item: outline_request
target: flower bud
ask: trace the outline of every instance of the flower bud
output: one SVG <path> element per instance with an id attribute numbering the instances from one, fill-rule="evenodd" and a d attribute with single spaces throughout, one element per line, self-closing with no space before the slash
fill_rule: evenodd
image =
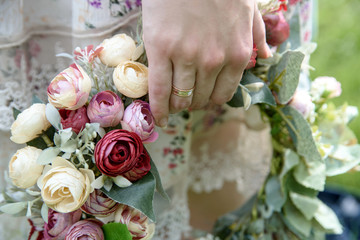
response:
<path id="1" fill-rule="evenodd" d="M 311 86 L 311 90 L 310 92 L 315 101 L 317 101 L 321 99 L 322 98 L 332 98 L 340 96 L 342 91 L 341 87 L 341 83 L 339 82 L 333 77 L 321 76 L 323 77 L 318 77 L 312 82 Z"/>
<path id="2" fill-rule="evenodd" d="M 120 204 L 120 206 L 115 213 L 115 222 L 120 222 L 118 223 L 126 224 L 129 231 L 134 239 L 139 240 L 148 240 L 152 238 L 154 234 L 155 230 L 155 224 L 149 222 L 148 218 L 146 216 L 136 209 L 126 205 Z"/>
<path id="3" fill-rule="evenodd" d="M 48 214 L 48 222 L 44 224 L 44 240 L 64 239 L 66 234 L 72 225 L 80 220 L 82 214 L 81 210 L 77 210 L 73 212 L 67 213 L 60 213 L 55 211 L 51 209 L 49 209 Z"/>
<path id="4" fill-rule="evenodd" d="M 312 101 L 311 97 L 307 91 L 298 89 L 289 103 L 290 107 L 291 106 L 300 112 L 304 117 L 304 118 L 308 118 L 313 111 L 315 110 L 315 106 L 313 102 Z"/>
<path id="5" fill-rule="evenodd" d="M 34 147 L 29 146 L 18 150 L 12 157 L 9 164 L 9 176 L 12 181 L 14 185 L 20 188 L 27 188 L 32 186 L 36 183 L 38 178 L 41 176 L 44 166 L 37 164 L 37 159 L 42 151 L 42 150 L 38 149 Z"/>
<path id="6" fill-rule="evenodd" d="M 105 39 L 100 45 L 100 47 L 103 47 L 99 55 L 99 57 L 102 63 L 111 67 L 115 67 L 121 63 L 121 62 L 130 60 L 136 48 L 136 45 L 133 39 L 125 34 L 118 34 L 113 36 L 113 37 L 109 39 Z"/>
<path id="7" fill-rule="evenodd" d="M 45 104 L 34 104 L 30 106 L 30 107 L 19 114 L 14 122 L 11 127 L 11 132 L 12 136 L 9 138 L 14 142 L 20 144 L 25 143 L 32 140 L 40 135 L 44 131 L 48 129 L 51 125 L 47 119 L 45 113 L 46 108 Z"/>
<path id="8" fill-rule="evenodd" d="M 124 110 L 124 106 L 122 100 L 114 92 L 110 91 L 103 91 L 96 94 L 91 100 L 87 109 L 87 114 L 91 122 L 94 123 L 94 122 L 99 123 L 101 127 L 113 127 L 119 124 L 123 116 Z"/>
<path id="9" fill-rule="evenodd" d="M 146 66 L 140 63 L 131 61 L 127 61 L 119 64 L 115 69 L 113 73 L 113 80 L 116 87 L 119 92 L 128 97 L 133 98 L 138 98 L 144 96 L 148 91 L 148 70 Z"/>
<path id="10" fill-rule="evenodd" d="M 282 12 L 281 11 L 273 14 L 268 14 L 264 16 L 263 17 L 264 22 L 266 27 L 266 39 L 267 43 L 273 46 L 277 46 L 284 42 L 288 39 L 290 32 L 290 28 Z"/>
<path id="11" fill-rule="evenodd" d="M 65 240 L 85 239 L 104 240 L 104 236 L 103 232 L 101 228 L 103 224 L 102 222 L 96 219 L 85 219 L 87 220 L 82 220 L 77 222 L 73 225 L 70 228 L 67 233 L 65 237 Z"/>
<path id="12" fill-rule="evenodd" d="M 136 100 L 132 103 L 125 109 L 122 124 L 123 129 L 134 132 L 139 136 L 144 143 L 148 143 L 153 142 L 158 138 L 158 134 L 155 130 L 155 121 L 150 109 L 150 105 L 146 102 L 140 100 Z"/>
<path id="13" fill-rule="evenodd" d="M 105 217 L 115 212 L 118 207 L 118 203 L 114 201 L 106 196 L 102 191 L 95 189 L 90 195 L 86 202 L 84 204 L 81 208 L 81 210 L 88 214 L 92 215 L 96 217 Z"/>
<path id="14" fill-rule="evenodd" d="M 61 123 L 64 129 L 68 128 L 72 128 L 73 131 L 77 134 L 83 129 L 85 128 L 85 124 L 90 122 L 90 121 L 87 115 L 87 111 L 85 106 L 82 107 L 76 110 L 71 110 L 61 109 L 60 108 L 59 113 L 61 117 Z"/>
<path id="15" fill-rule="evenodd" d="M 83 69 L 79 66 L 73 63 L 71 66 L 60 73 L 53 79 L 47 89 L 48 99 L 49 103 L 50 103 L 57 108 L 62 109 L 75 110 L 83 106 L 87 101 L 89 94 L 91 90 L 91 81 L 89 77 Z"/>

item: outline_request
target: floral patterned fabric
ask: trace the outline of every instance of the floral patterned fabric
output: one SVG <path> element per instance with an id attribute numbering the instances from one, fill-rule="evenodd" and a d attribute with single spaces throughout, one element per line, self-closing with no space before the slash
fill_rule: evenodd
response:
<path id="1" fill-rule="evenodd" d="M 97 45 L 104 39 L 120 32 L 135 36 L 141 3 L 139 0 L 0 0 L 0 150 L 1 188 L 5 187 L 4 174 L 11 156 L 19 147 L 9 140 L 9 129 L 13 120 L 12 107 L 22 110 L 31 105 L 33 94 L 46 102 L 46 87 L 55 75 L 70 65 L 70 61 L 62 57 L 54 57 L 60 53 L 71 53 L 76 46 L 83 47 L 90 44 Z M 267 125 L 262 124 L 255 106 L 246 112 L 241 109 L 236 110 L 225 107 L 215 107 L 206 111 L 176 114 L 171 116 L 167 129 L 158 129 L 160 136 L 156 142 L 146 146 L 157 165 L 164 185 L 172 199 L 172 203 L 167 203 L 159 197 L 155 195 L 155 209 L 157 213 L 157 232 L 154 239 L 181 239 L 181 235 L 190 231 L 187 193 L 189 189 L 198 193 L 221 189 L 225 182 L 236 182 L 240 193 L 247 198 L 257 190 L 267 175 L 271 153 L 270 143 Z M 0 239 L 26 239 L 29 228 L 25 218 L 21 218 L 9 220 L 9 216 L 0 215 Z M 309 17 L 311 2 L 303 0 L 300 5 L 301 11 L 289 9 L 289 14 L 300 13 L 301 33 L 304 42 L 311 40 L 311 22 Z"/>

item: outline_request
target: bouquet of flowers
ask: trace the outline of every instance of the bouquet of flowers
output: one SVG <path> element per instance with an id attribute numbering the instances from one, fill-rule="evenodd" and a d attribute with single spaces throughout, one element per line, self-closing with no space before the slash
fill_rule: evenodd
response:
<path id="1" fill-rule="evenodd" d="M 144 64 L 143 49 L 142 45 L 136 46 L 135 40 L 124 34 L 120 34 L 105 40 L 96 48 L 89 46 L 84 49 L 76 48 L 73 56 L 66 54 L 60 55 L 73 59 L 74 63 L 55 77 L 47 88 L 48 104 L 42 103 L 34 97 L 34 104 L 22 112 L 14 110 L 15 120 L 11 127 L 11 140 L 16 143 L 28 145 L 16 152 L 10 160 L 8 180 L 11 187 L 4 192 L 5 201 L 0 208 L 2 212 L 17 215 L 27 216 L 32 227 L 29 238 L 44 239 L 151 239 L 155 230 L 155 219 L 152 202 L 155 190 L 166 198 L 157 170 L 143 144 L 156 141 L 158 134 L 155 130 L 154 120 L 146 96 L 148 88 L 147 83 L 148 70 Z"/>
<path id="2" fill-rule="evenodd" d="M 325 233 L 341 234 L 342 227 L 335 213 L 317 197 L 319 192 L 324 190 L 327 176 L 337 175 L 350 171 L 355 171 L 360 162 L 360 148 L 355 135 L 347 126 L 351 120 L 359 114 L 357 108 L 344 104 L 337 108 L 330 100 L 341 95 L 341 84 L 333 77 L 319 77 L 312 81 L 303 72 L 309 70 L 310 66 L 306 65 L 304 58 L 312 53 L 317 46 L 313 43 L 301 44 L 300 34 L 295 30 L 299 28 L 299 16 L 294 9 L 299 10 L 302 1 L 290 1 L 290 11 L 285 19 L 283 13 L 286 8 L 282 7 L 278 8 L 274 11 L 268 8 L 274 1 L 261 1 L 265 8 L 263 18 L 266 25 L 268 43 L 272 46 L 274 56 L 269 59 L 258 59 L 255 67 L 246 72 L 234 97 L 229 103 L 233 107 L 248 107 L 252 104 L 259 104 L 261 116 L 257 122 L 265 122 L 270 125 L 273 149 L 270 172 L 260 191 L 241 208 L 220 218 L 214 228 L 214 234 L 221 239 L 324 239 Z M 294 25 L 290 28 L 296 32 L 289 36 L 289 22 Z M 252 124 L 257 124 L 255 120 Z"/>

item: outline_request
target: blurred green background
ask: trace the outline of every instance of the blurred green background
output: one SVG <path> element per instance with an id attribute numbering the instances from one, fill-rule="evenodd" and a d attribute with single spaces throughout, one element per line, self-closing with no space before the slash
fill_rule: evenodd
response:
<path id="1" fill-rule="evenodd" d="M 311 64 L 316 70 L 311 73 L 312 80 L 318 76 L 332 76 L 342 83 L 342 95 L 334 101 L 339 105 L 346 102 L 350 105 L 355 105 L 360 109 L 360 0 L 318 0 L 318 25 L 317 34 L 314 40 L 318 43 L 317 49 L 312 55 Z M 353 172 L 334 177 L 328 179 L 328 187 L 345 189 L 356 195 L 360 196 L 360 172 Z M 350 125 L 360 141 L 360 115 Z"/>

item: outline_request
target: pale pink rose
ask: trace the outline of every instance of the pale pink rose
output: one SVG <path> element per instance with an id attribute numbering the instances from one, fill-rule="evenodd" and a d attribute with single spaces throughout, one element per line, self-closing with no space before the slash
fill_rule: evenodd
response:
<path id="1" fill-rule="evenodd" d="M 115 222 L 118 222 L 127 225 L 127 227 L 134 240 L 148 240 L 152 238 L 154 234 L 155 230 L 155 225 L 152 223 L 150 223 L 147 217 L 139 211 L 134 208 L 131 207 L 126 205 L 120 204 L 120 206 L 117 210 L 115 214 Z"/>
<path id="2" fill-rule="evenodd" d="M 48 214 L 48 223 L 44 223 L 44 239 L 47 240 L 61 240 L 65 238 L 66 234 L 72 225 L 80 220 L 82 214 L 81 210 L 77 210 L 73 212 L 67 213 L 60 213 L 55 211 L 51 209 L 49 209 Z"/>
<path id="3" fill-rule="evenodd" d="M 118 203 L 114 201 L 106 196 L 102 191 L 95 189 L 90 195 L 86 202 L 84 204 L 81 208 L 81 210 L 88 214 L 92 215 L 96 217 L 105 217 L 115 212 L 118 207 Z"/>
<path id="4" fill-rule="evenodd" d="M 155 130 L 155 121 L 150 109 L 150 107 L 148 103 L 140 100 L 136 100 L 132 103 L 125 109 L 124 114 L 123 121 L 121 122 L 123 129 L 134 132 L 139 135 L 139 136 L 144 143 L 148 143 L 153 142 L 158 138 L 158 134 Z"/>
<path id="5" fill-rule="evenodd" d="M 89 94 L 91 90 L 91 81 L 89 77 L 81 67 L 73 63 L 71 66 L 60 73 L 53 79 L 47 89 L 48 100 L 51 104 L 57 108 L 62 109 L 75 110 L 85 105 L 88 99 Z"/>
<path id="6" fill-rule="evenodd" d="M 312 83 L 311 88 L 311 93 L 313 97 L 317 100 L 321 98 L 334 98 L 340 96 L 342 91 L 341 87 L 341 83 L 337 81 L 334 77 L 322 76 L 321 77 L 317 77 Z"/>
<path id="7" fill-rule="evenodd" d="M 102 227 L 103 223 L 100 221 L 96 219 L 85 219 L 87 220 L 82 220 L 78 222 L 77 222 L 73 225 L 71 227 L 68 231 L 65 237 L 65 240 L 75 240 L 79 239 L 98 240 L 104 240 L 104 235 L 101 227 Z"/>
<path id="8" fill-rule="evenodd" d="M 88 106 L 87 110 L 87 114 L 90 120 L 90 122 L 94 122 L 99 123 L 101 127 L 113 127 L 119 124 L 123 116 L 124 112 L 124 106 L 122 100 L 114 92 L 110 91 L 103 91 L 96 94 L 91 100 Z"/>
<path id="9" fill-rule="evenodd" d="M 296 91 L 293 97 L 289 103 L 290 107 L 291 106 L 300 112 L 304 117 L 304 118 L 308 118 L 313 111 L 315 110 L 315 106 L 310 95 L 309 95 L 308 91 L 302 90 L 296 90 Z"/>
<path id="10" fill-rule="evenodd" d="M 85 128 L 86 123 L 89 123 L 90 121 L 87 115 L 87 111 L 85 106 L 82 107 L 76 110 L 72 110 L 60 109 L 59 111 L 61 118 L 61 123 L 64 129 L 68 128 L 72 128 L 73 131 L 78 134 L 81 130 Z"/>

